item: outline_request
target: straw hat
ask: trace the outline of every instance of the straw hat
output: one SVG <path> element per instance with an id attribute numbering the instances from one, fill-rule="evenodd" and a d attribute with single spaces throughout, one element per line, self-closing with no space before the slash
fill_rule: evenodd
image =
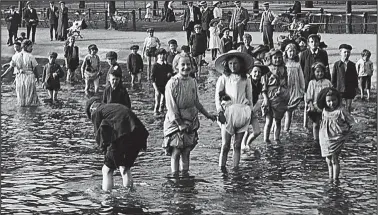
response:
<path id="1" fill-rule="evenodd" d="M 224 67 L 222 64 L 226 59 L 232 56 L 238 57 L 243 59 L 245 64 L 245 68 L 248 70 L 253 66 L 254 62 L 253 58 L 248 54 L 236 50 L 232 50 L 219 56 L 215 61 L 215 68 L 218 72 L 223 73 Z"/>
<path id="2" fill-rule="evenodd" d="M 213 6 L 215 6 L 221 2 L 219 1 L 213 1 Z"/>
<path id="3" fill-rule="evenodd" d="M 151 3 L 148 3 L 146 6 L 146 8 L 150 8 L 151 7 Z"/>
<path id="4" fill-rule="evenodd" d="M 261 72 L 261 76 L 263 76 L 269 72 L 270 71 L 268 66 L 263 65 L 261 62 L 257 61 L 255 61 L 253 66 L 252 69 L 255 67 L 256 67 L 260 68 Z"/>

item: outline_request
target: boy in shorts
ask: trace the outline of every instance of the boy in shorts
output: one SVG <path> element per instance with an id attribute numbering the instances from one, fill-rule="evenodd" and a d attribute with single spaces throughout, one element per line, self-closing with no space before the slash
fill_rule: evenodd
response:
<path id="1" fill-rule="evenodd" d="M 359 87 L 362 101 L 363 99 L 364 101 L 364 90 L 366 89 L 367 94 L 367 98 L 368 102 L 370 98 L 371 78 L 374 70 L 373 64 L 370 60 L 371 54 L 370 50 L 364 49 L 361 54 L 361 59 L 357 61 L 356 66 L 356 68 L 358 73 L 359 83 Z"/>

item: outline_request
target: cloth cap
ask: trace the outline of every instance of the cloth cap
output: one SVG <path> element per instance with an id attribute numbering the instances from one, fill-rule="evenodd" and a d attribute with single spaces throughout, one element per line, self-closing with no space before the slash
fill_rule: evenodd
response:
<path id="1" fill-rule="evenodd" d="M 171 44 L 176 44 L 177 46 L 177 41 L 174 39 L 172 39 L 168 41 L 168 45 Z"/>
<path id="2" fill-rule="evenodd" d="M 206 1 L 200 1 L 198 5 L 201 6 L 203 6 L 207 4 Z"/>
<path id="3" fill-rule="evenodd" d="M 111 51 L 107 53 L 106 56 L 107 59 L 117 59 L 117 53 L 113 51 Z"/>
<path id="4" fill-rule="evenodd" d="M 213 1 L 213 6 L 215 6 L 221 2 L 219 1 Z"/>
<path id="5" fill-rule="evenodd" d="M 59 3 L 61 3 L 65 4 L 65 1 L 59 1 Z"/>
<path id="6" fill-rule="evenodd" d="M 232 50 L 219 56 L 215 61 L 215 68 L 218 72 L 223 73 L 224 69 L 224 67 L 223 62 L 230 57 L 238 57 L 243 59 L 244 61 L 245 66 L 246 70 L 248 70 L 253 66 L 254 62 L 253 58 L 248 54 L 236 50 Z"/>
<path id="7" fill-rule="evenodd" d="M 55 52 L 49 52 L 49 56 L 54 57 L 52 58 L 57 58 L 58 54 Z"/>
<path id="8" fill-rule="evenodd" d="M 255 67 L 261 68 L 260 69 L 262 74 L 260 75 L 262 76 L 266 74 L 270 71 L 268 66 L 263 65 L 260 61 L 255 61 L 253 66 L 252 69 Z"/>
<path id="9" fill-rule="evenodd" d="M 339 49 L 343 49 L 352 50 L 352 46 L 348 44 L 341 44 L 339 47 Z"/>
<path id="10" fill-rule="evenodd" d="M 150 32 L 154 32 L 154 28 L 149 28 L 145 31 Z"/>
<path id="11" fill-rule="evenodd" d="M 227 27 L 226 27 L 221 30 L 221 34 L 224 34 L 225 31 L 228 30 L 230 31 L 231 30 Z"/>
<path id="12" fill-rule="evenodd" d="M 121 78 L 122 78 L 122 71 L 119 65 L 117 64 L 111 67 L 113 68 L 109 71 L 109 75 L 110 74 L 116 77 Z"/>
<path id="13" fill-rule="evenodd" d="M 139 46 L 137 45 L 133 45 L 129 48 L 132 50 L 137 49 L 139 49 Z"/>
<path id="14" fill-rule="evenodd" d="M 33 44 L 31 40 L 26 39 L 24 40 L 23 40 L 21 45 L 22 47 L 23 48 Z"/>
<path id="15" fill-rule="evenodd" d="M 308 36 L 308 40 L 311 38 L 315 37 L 316 38 L 320 41 L 321 38 L 320 35 L 316 34 L 311 34 Z"/>
<path id="16" fill-rule="evenodd" d="M 237 4 L 241 2 L 242 1 L 234 1 L 234 4 Z"/>
<path id="17" fill-rule="evenodd" d="M 92 44 L 88 46 L 88 50 L 98 50 L 97 46 L 98 45 Z"/>
<path id="18" fill-rule="evenodd" d="M 21 42 L 18 40 L 17 39 L 14 43 L 14 45 L 18 45 L 21 46 Z"/>
<path id="19" fill-rule="evenodd" d="M 91 115 L 90 108 L 92 104 L 96 102 L 96 103 L 100 103 L 101 99 L 102 98 L 96 97 L 92 97 L 86 101 L 85 108 L 85 112 L 88 118 L 91 119 Z"/>
<path id="20" fill-rule="evenodd" d="M 160 48 L 156 50 L 155 54 L 158 55 L 163 54 L 164 56 L 167 52 L 164 48 Z"/>
<path id="21" fill-rule="evenodd" d="M 32 2 L 28 1 L 27 0 L 26 5 L 28 5 Z"/>
<path id="22" fill-rule="evenodd" d="M 267 54 L 268 57 L 271 57 L 277 54 L 279 54 L 283 55 L 283 52 L 279 49 L 272 48 Z"/>
<path id="23" fill-rule="evenodd" d="M 269 2 L 265 2 L 264 1 L 263 6 L 269 6 Z"/>
<path id="24" fill-rule="evenodd" d="M 196 24 L 195 26 L 194 24 L 194 28 L 201 28 L 201 25 L 200 24 Z"/>

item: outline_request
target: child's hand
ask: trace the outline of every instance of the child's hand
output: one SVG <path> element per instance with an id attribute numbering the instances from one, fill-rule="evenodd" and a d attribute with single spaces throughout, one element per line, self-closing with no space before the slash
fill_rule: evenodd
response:
<path id="1" fill-rule="evenodd" d="M 225 124 L 226 122 L 226 118 L 223 111 L 220 111 L 218 114 L 217 119 L 218 117 L 218 121 L 222 124 Z"/>
<path id="2" fill-rule="evenodd" d="M 207 118 L 214 122 L 215 121 L 217 120 L 217 116 L 212 114 L 210 114 Z"/>
<path id="3" fill-rule="evenodd" d="M 178 126 L 180 131 L 186 131 L 188 128 L 189 127 L 185 124 L 180 125 Z"/>
<path id="4" fill-rule="evenodd" d="M 57 73 L 53 73 L 53 78 L 55 78 L 59 75 Z"/>

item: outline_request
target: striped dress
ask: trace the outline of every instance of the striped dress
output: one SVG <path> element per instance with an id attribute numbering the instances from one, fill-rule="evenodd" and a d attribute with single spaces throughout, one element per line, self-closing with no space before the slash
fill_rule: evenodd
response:
<path id="1" fill-rule="evenodd" d="M 22 107 L 27 106 L 35 106 L 39 104 L 39 102 L 36 87 L 36 79 L 33 71 L 38 64 L 34 56 L 30 53 L 23 51 L 15 54 L 12 58 L 10 65 L 14 67 L 15 69 L 16 76 L 15 80 L 16 84 L 16 91 L 18 104 Z"/>

